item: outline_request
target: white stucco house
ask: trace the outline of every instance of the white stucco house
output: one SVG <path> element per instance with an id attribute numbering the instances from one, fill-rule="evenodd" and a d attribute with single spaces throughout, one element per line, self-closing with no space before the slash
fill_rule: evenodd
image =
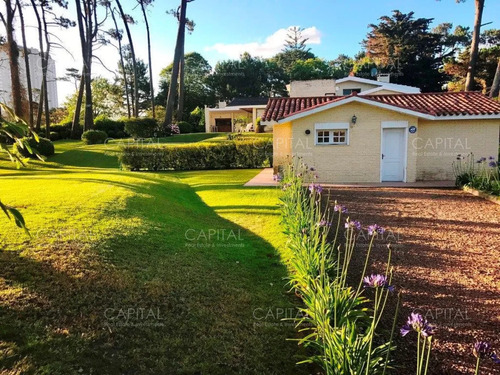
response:
<path id="1" fill-rule="evenodd" d="M 0 46 L 0 101 L 10 106 L 12 105 L 11 81 L 8 54 L 4 47 Z M 30 74 L 33 91 L 33 99 L 35 103 L 38 103 L 43 76 L 40 52 L 35 49 L 29 49 Z M 48 101 L 50 109 L 58 107 L 58 97 L 56 73 L 55 61 L 49 57 L 47 75 L 47 81 Z M 27 86 L 26 69 L 24 58 L 24 51 L 20 48 L 19 63 L 20 76 L 22 86 L 26 89 Z"/>

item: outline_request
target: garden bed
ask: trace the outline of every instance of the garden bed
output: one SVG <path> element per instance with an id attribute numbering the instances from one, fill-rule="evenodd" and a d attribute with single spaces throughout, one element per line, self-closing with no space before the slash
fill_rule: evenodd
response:
<path id="1" fill-rule="evenodd" d="M 393 242 L 394 281 L 397 287 L 403 289 L 403 304 L 398 324 L 402 325 L 407 315 L 415 309 L 437 325 L 436 341 L 429 370 L 433 374 L 473 374 L 475 361 L 471 349 L 477 339 L 488 340 L 498 352 L 500 345 L 498 334 L 500 330 L 500 282 L 498 252 L 498 240 L 500 236 L 500 206 L 456 190 L 384 188 L 338 188 L 330 190 L 331 198 L 347 206 L 352 219 L 360 220 L 364 224 L 379 223 L 388 229 L 385 239 L 378 243 L 378 251 L 373 251 L 371 270 L 379 269 L 386 257 L 385 242 Z M 397 342 L 398 348 L 395 353 L 396 363 L 402 367 L 395 373 L 402 374 L 413 373 L 415 348 L 410 340 L 399 338 Z M 482 361 L 481 374 L 500 374 L 500 366 L 490 361 Z M 361 273 L 363 256 L 355 258 L 353 267 Z M 390 317 L 384 324 L 390 328 Z M 363 251 L 362 238 L 358 244 Z"/>

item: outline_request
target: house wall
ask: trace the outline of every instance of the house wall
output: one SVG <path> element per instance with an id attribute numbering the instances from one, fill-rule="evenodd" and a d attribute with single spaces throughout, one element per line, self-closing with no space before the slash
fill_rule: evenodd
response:
<path id="1" fill-rule="evenodd" d="M 381 90 L 366 95 L 384 95 L 397 94 L 401 94 L 401 92 L 394 91 L 385 89 Z"/>
<path id="2" fill-rule="evenodd" d="M 205 122 L 206 132 L 212 132 L 212 127 L 215 126 L 215 120 L 222 118 L 237 119 L 237 118 L 245 116 L 249 118 L 249 122 L 252 122 L 252 114 L 242 110 L 235 109 L 231 110 L 223 111 L 215 110 L 217 111 L 212 111 L 208 108 L 206 108 L 205 117 Z M 236 128 L 235 131 L 239 131 Z"/>
<path id="3" fill-rule="evenodd" d="M 326 79 L 324 80 L 318 80 L 296 81 L 292 81 L 287 87 L 290 97 L 302 97 L 319 96 L 323 96 L 327 93 L 335 94 L 335 80 L 331 79 Z"/>
<path id="4" fill-rule="evenodd" d="M 337 95 L 342 96 L 343 94 L 343 89 L 351 89 L 360 88 L 361 92 L 378 87 L 379 87 L 380 83 L 379 85 L 375 84 L 360 83 L 358 82 L 347 81 L 347 82 L 338 83 L 336 84 L 337 88 L 336 93 Z"/>
<path id="5" fill-rule="evenodd" d="M 458 154 L 466 155 L 472 152 L 475 158 L 493 156 L 497 158 L 498 152 L 500 120 L 476 120 L 430 121 L 420 119 L 415 141 L 411 145 L 411 152 L 417 155 L 417 180 L 454 180 L 452 165 Z"/>
<path id="6" fill-rule="evenodd" d="M 289 150 L 284 147 L 277 149 L 281 153 L 274 164 L 276 164 L 283 160 L 282 155 L 284 150 L 296 156 L 302 156 L 305 163 L 316 168 L 318 172 L 320 182 L 331 183 L 363 183 L 380 182 L 381 150 L 381 121 L 407 121 L 409 126 L 418 126 L 418 118 L 360 103 L 350 103 L 293 121 L 291 125 L 291 149 Z M 349 145 L 315 145 L 315 123 L 342 122 L 350 123 L 354 113 L 357 117 L 357 123 L 349 128 Z M 416 180 L 416 154 L 408 152 L 407 175 L 407 181 L 411 182 Z M 289 135 L 290 130 L 278 130 L 284 124 L 274 126 L 274 141 L 276 145 L 280 138 Z M 408 145 L 412 142 L 416 135 L 408 133 Z M 308 135 L 304 134 L 307 129 L 312 132 Z"/>
<path id="7" fill-rule="evenodd" d="M 284 165 L 288 163 L 292 154 L 292 125 L 291 122 L 283 124 L 275 124 L 272 129 L 273 129 L 273 165 L 275 166 Z"/>

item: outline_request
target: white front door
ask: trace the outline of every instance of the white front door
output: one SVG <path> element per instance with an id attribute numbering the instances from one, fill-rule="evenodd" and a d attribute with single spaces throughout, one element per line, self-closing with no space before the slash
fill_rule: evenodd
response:
<path id="1" fill-rule="evenodd" d="M 405 128 L 384 128 L 382 131 L 382 154 L 381 181 L 404 181 L 405 165 Z"/>

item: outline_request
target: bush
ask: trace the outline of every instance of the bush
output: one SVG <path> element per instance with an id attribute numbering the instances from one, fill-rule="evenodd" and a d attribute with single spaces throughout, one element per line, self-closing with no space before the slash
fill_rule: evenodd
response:
<path id="1" fill-rule="evenodd" d="M 52 140 L 67 139 L 71 139 L 72 127 L 72 123 L 70 122 L 59 124 L 55 124 L 50 126 L 50 130 L 51 134 L 50 138 Z M 79 126 L 75 139 L 80 139 L 81 135 L 83 132 L 83 127 Z M 42 134 L 46 134 L 45 127 L 42 127 L 39 133 Z M 53 135 L 52 133 L 57 133 Z"/>
<path id="2" fill-rule="evenodd" d="M 108 137 L 108 136 L 105 131 L 95 130 L 88 130 L 82 134 L 82 141 L 86 144 L 103 144 Z"/>
<path id="3" fill-rule="evenodd" d="M 191 124 L 189 122 L 183 121 L 179 121 L 177 124 L 179 128 L 181 134 L 192 133 L 193 128 Z"/>
<path id="4" fill-rule="evenodd" d="M 103 116 L 98 116 L 94 122 L 94 129 L 106 132 L 107 136 L 111 138 L 123 138 L 127 136 L 124 129 L 125 125 L 124 121 L 120 120 L 113 120 Z"/>
<path id="5" fill-rule="evenodd" d="M 155 119 L 149 118 L 133 118 L 124 120 L 124 131 L 134 138 L 151 138 L 156 136 L 154 135 L 158 132 L 159 128 L 158 124 Z"/>
<path id="6" fill-rule="evenodd" d="M 247 168 L 258 168 L 272 164 L 272 142 L 264 140 L 252 141 L 191 144 L 175 146 L 162 145 L 148 146 L 124 146 L 120 159 L 124 168 L 132 170 L 201 170 Z"/>
<path id="7" fill-rule="evenodd" d="M 60 134 L 57 132 L 51 131 L 50 134 L 49 139 L 52 141 L 56 141 L 60 139 Z"/>
<path id="8" fill-rule="evenodd" d="M 27 140 L 29 145 L 34 153 L 30 153 L 26 148 L 20 148 L 18 144 L 14 144 L 14 151 L 19 153 L 25 157 L 36 158 L 35 153 L 48 157 L 54 154 L 55 150 L 53 143 L 48 139 L 39 137 L 39 143 L 33 138 L 24 138 L 21 140 Z"/>

